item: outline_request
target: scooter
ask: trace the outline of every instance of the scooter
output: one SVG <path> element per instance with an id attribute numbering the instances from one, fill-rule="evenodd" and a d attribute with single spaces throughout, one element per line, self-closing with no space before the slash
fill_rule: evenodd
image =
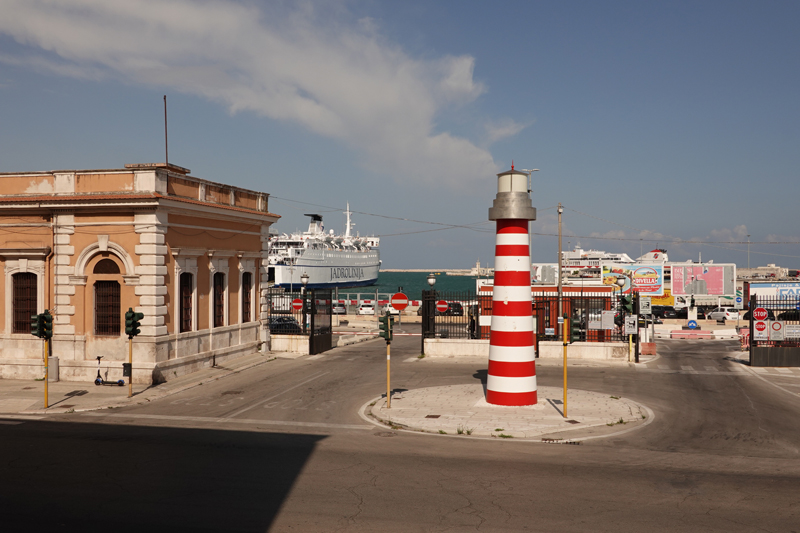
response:
<path id="1" fill-rule="evenodd" d="M 124 378 L 116 381 L 106 381 L 102 378 L 101 374 L 100 367 L 101 360 L 103 356 L 97 356 L 98 366 L 97 376 L 94 382 L 96 386 L 104 385 L 111 386 L 116 385 L 120 386 L 124 386 L 125 383 Z"/>

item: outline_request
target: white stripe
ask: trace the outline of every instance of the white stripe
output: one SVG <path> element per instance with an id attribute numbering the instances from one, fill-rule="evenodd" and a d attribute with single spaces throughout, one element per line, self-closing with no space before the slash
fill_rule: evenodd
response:
<path id="1" fill-rule="evenodd" d="M 493 302 L 502 304 L 504 302 L 532 302 L 532 295 L 530 287 L 526 286 L 493 286 L 492 296 Z"/>
<path id="2" fill-rule="evenodd" d="M 529 245 L 529 239 L 528 234 L 514 233 L 516 234 L 502 234 L 498 233 L 496 236 L 496 245 Z"/>
<path id="3" fill-rule="evenodd" d="M 514 362 L 525 362 L 535 360 L 535 351 L 533 346 L 514 347 L 500 346 L 496 346 L 490 345 L 489 350 L 489 361 Z"/>
<path id="4" fill-rule="evenodd" d="M 492 315 L 491 328 L 492 331 L 508 332 L 533 332 L 533 322 L 532 315 L 524 316 L 508 316 Z"/>
<path id="5" fill-rule="evenodd" d="M 525 271 L 530 273 L 530 265 L 528 256 L 495 256 L 495 272 L 501 271 L 502 272 L 514 271 L 519 272 Z"/>
<path id="6" fill-rule="evenodd" d="M 340 429 L 373 429 L 373 426 L 361 425 L 309 422 L 264 420 L 254 419 L 236 419 L 213 417 L 185 416 L 157 415 L 145 414 L 109 414 L 101 412 L 99 413 L 81 413 L 84 416 L 126 418 L 146 420 L 173 421 L 224 424 L 239 424 L 285 426 Z"/>
<path id="7" fill-rule="evenodd" d="M 537 391 L 536 376 L 518 377 L 502 377 L 489 375 L 487 378 L 487 390 L 506 393 L 519 393 Z"/>

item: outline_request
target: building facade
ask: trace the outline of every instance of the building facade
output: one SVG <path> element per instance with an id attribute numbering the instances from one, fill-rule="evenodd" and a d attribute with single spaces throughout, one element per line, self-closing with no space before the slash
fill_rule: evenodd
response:
<path id="1" fill-rule="evenodd" d="M 48 309 L 54 317 L 51 357 L 57 357 L 60 380 L 91 381 L 98 370 L 96 357 L 100 356 L 103 378 L 118 380 L 128 356 L 128 340 L 125 334 L 124 315 L 129 308 L 144 314 L 140 335 L 133 339 L 133 381 L 138 384 L 165 381 L 234 356 L 256 351 L 264 337 L 261 292 L 265 291 L 269 226 L 280 218 L 268 211 L 268 194 L 194 178 L 187 169 L 171 164 L 137 164 L 109 170 L 77 170 L 0 174 L 0 255 L 6 283 L 0 284 L 4 305 L 0 307 L 0 378 L 40 378 L 43 374 L 43 342 L 30 334 L 30 316 Z"/>

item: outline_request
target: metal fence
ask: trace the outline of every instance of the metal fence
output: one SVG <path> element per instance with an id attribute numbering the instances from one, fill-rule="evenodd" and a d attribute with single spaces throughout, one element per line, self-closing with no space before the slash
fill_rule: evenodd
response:
<path id="1" fill-rule="evenodd" d="M 423 338 L 489 339 L 492 308 L 493 304 L 492 295 L 473 291 L 452 292 L 430 290 L 424 291 L 421 309 Z M 564 295 L 561 301 L 561 313 L 576 320 L 580 328 L 577 340 L 592 342 L 619 342 L 627 340 L 627 336 L 622 333 L 621 313 L 614 323 L 612 329 L 602 329 L 602 311 L 616 311 L 617 301 L 612 295 L 596 296 L 580 296 Z M 534 318 L 534 329 L 538 340 L 549 341 L 562 341 L 562 327 L 558 324 L 559 310 L 559 296 L 547 296 L 533 295 L 532 314 Z"/>

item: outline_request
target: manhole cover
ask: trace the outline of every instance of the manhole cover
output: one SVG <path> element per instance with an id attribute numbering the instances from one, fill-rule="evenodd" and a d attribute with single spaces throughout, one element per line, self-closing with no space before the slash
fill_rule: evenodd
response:
<path id="1" fill-rule="evenodd" d="M 435 419 L 436 419 L 440 417 L 442 415 L 428 415 L 424 418 Z"/>
<path id="2" fill-rule="evenodd" d="M 397 435 L 396 433 L 392 432 L 385 431 L 383 432 L 379 432 L 375 434 L 375 436 L 384 437 L 393 437 Z"/>
<path id="3" fill-rule="evenodd" d="M 238 395 L 243 393 L 243 391 L 224 391 L 226 392 L 222 392 L 221 395 Z"/>

